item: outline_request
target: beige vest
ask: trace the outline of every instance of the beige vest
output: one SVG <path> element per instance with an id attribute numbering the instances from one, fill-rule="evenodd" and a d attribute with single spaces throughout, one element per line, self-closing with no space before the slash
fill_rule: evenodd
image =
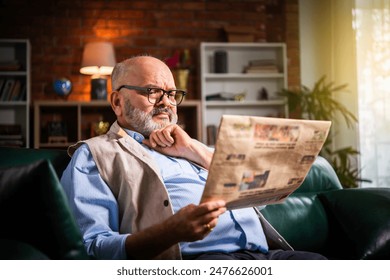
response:
<path id="1" fill-rule="evenodd" d="M 160 174 L 159 169 L 154 160 L 145 149 L 140 149 L 139 144 L 132 138 L 115 122 L 111 127 L 108 133 L 103 135 L 79 142 L 68 148 L 69 155 L 73 155 L 74 151 L 83 143 L 88 144 L 102 179 L 107 183 L 118 202 L 119 210 L 119 215 L 120 233 L 135 233 L 163 221 L 174 214 L 169 197 Z M 155 258 L 157 259 L 181 259 L 180 246 L 176 244 Z"/>

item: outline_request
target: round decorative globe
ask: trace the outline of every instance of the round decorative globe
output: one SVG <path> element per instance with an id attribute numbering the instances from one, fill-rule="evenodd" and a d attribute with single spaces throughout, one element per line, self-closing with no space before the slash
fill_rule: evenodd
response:
<path id="1" fill-rule="evenodd" d="M 62 96 L 64 97 L 69 95 L 72 89 L 72 84 L 70 80 L 66 78 L 59 78 L 61 79 L 56 79 L 53 84 L 54 91 L 60 96 Z"/>

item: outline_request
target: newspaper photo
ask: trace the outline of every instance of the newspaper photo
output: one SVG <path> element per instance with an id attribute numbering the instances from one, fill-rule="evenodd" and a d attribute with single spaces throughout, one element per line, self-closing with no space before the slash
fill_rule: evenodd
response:
<path id="1" fill-rule="evenodd" d="M 213 157 L 201 202 L 219 199 L 226 200 L 228 209 L 243 208 L 253 206 L 259 206 L 269 204 L 280 203 L 301 185 L 316 158 L 320 152 L 330 130 L 331 122 L 327 121 L 297 120 L 293 119 L 244 116 L 223 115 L 221 119 Z"/>

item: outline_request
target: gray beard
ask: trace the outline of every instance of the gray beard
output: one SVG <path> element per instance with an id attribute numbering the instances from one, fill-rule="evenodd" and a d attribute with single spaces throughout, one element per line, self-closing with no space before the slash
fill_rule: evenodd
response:
<path id="1" fill-rule="evenodd" d="M 146 113 L 140 109 L 136 108 L 131 105 L 130 100 L 126 100 L 125 113 L 125 118 L 127 123 L 131 124 L 131 125 L 135 131 L 140 133 L 146 137 L 150 136 L 151 132 L 157 129 L 163 128 L 170 124 L 177 124 L 177 116 L 170 108 L 156 107 L 149 113 Z M 153 121 L 152 117 L 156 114 L 162 113 L 160 112 L 166 112 L 169 116 L 169 120 L 157 123 L 158 122 Z"/>

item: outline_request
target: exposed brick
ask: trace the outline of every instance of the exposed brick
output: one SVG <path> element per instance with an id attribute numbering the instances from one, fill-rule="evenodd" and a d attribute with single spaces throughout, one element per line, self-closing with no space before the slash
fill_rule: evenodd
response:
<path id="1" fill-rule="evenodd" d="M 59 77 L 67 77 L 73 81 L 73 90 L 68 100 L 89 100 L 90 77 L 79 73 L 83 46 L 88 42 L 100 40 L 111 41 L 114 45 L 118 61 L 140 53 L 148 53 L 163 58 L 172 55 L 175 50 L 188 48 L 191 52 L 194 65 L 190 75 L 189 91 L 191 92 L 190 98 L 200 99 L 199 70 L 199 42 L 217 42 L 226 40 L 223 28 L 227 26 L 253 26 L 256 30 L 256 42 L 286 42 L 289 61 L 289 85 L 300 85 L 298 0 L 224 0 L 219 1 L 185 0 L 160 1 L 152 0 L 115 0 L 111 1 L 81 0 L 14 0 L 12 1 L 3 1 L 0 11 L 0 38 L 29 38 L 32 46 L 31 62 L 32 66 L 32 100 L 57 98 L 52 89 L 52 81 Z"/>

